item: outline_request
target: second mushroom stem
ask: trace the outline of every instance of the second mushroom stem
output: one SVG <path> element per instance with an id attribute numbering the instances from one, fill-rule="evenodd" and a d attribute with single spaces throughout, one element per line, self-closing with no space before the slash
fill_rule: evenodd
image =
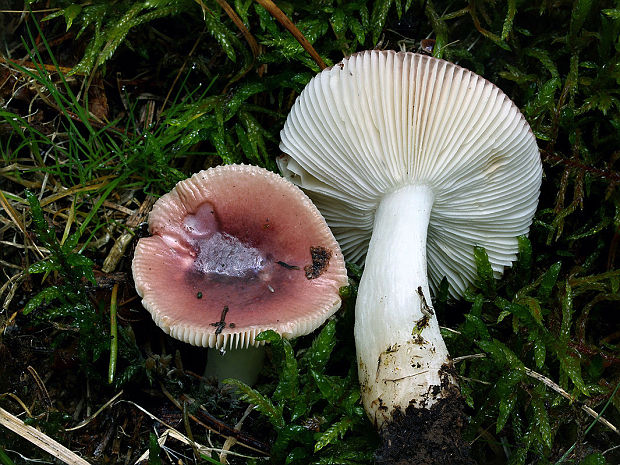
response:
<path id="1" fill-rule="evenodd" d="M 427 230 L 435 194 L 427 185 L 407 185 L 387 194 L 380 203 L 375 216 L 375 223 L 366 259 L 365 269 L 360 282 L 356 306 L 355 333 L 359 375 L 364 406 L 372 421 L 380 428 L 385 421 L 390 421 L 395 411 L 400 409 L 403 413 L 411 404 L 416 408 L 428 408 L 440 398 L 447 378 L 450 385 L 455 382 L 452 375 L 446 373 L 445 366 L 451 362 L 431 302 L 427 276 L 426 257 Z"/>

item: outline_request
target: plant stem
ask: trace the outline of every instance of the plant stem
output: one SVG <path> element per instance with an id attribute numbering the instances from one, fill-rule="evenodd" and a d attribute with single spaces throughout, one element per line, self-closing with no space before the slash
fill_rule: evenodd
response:
<path id="1" fill-rule="evenodd" d="M 116 369 L 118 347 L 117 324 L 117 302 L 118 282 L 113 287 L 111 296 L 110 311 L 110 331 L 111 335 L 110 346 L 110 357 L 108 375 L 108 383 L 112 385 Z"/>

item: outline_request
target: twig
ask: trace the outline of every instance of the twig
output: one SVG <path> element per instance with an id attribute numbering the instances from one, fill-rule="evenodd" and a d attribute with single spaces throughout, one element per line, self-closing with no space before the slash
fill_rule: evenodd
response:
<path id="1" fill-rule="evenodd" d="M 16 394 L 12 393 L 8 392 L 10 393 L 5 393 L 1 395 L 0 394 L 0 398 L 7 397 L 9 397 L 16 401 L 30 418 L 32 417 L 32 414 L 28 407 L 25 404 Z M 0 333 L 2 332 L 1 330 Z"/>
<path id="2" fill-rule="evenodd" d="M 42 9 L 32 10 L 29 12 L 35 14 L 38 13 L 46 13 L 55 12 L 61 10 L 58 8 L 48 8 L 46 9 Z M 21 10 L 15 10 L 1 9 L 0 13 L 7 14 L 21 14 L 26 13 L 29 11 L 27 9 Z"/>
<path id="3" fill-rule="evenodd" d="M 7 310 L 17 291 L 22 282 L 28 277 L 25 269 L 12 276 L 8 276 L 6 270 L 2 270 L 7 278 L 7 280 L 4 285 L 0 289 L 0 296 L 4 295 L 5 291 L 8 294 L 2 304 L 1 311 L 5 311 Z"/>
<path id="4" fill-rule="evenodd" d="M 548 150 L 541 150 L 544 161 L 560 163 L 567 166 L 581 170 L 610 181 L 614 183 L 620 183 L 620 173 L 612 170 L 607 170 L 594 167 L 581 162 L 575 158 L 566 158 Z"/>
<path id="5" fill-rule="evenodd" d="M 576 399 L 572 396 L 552 380 L 526 367 L 525 368 L 525 373 L 531 377 L 538 380 L 572 402 Z M 581 402 L 580 407 L 589 415 L 595 418 L 610 429 L 617 434 L 620 434 L 620 430 L 600 415 L 594 410 Z"/>
<path id="6" fill-rule="evenodd" d="M 222 451 L 219 457 L 220 459 L 220 463 L 224 464 L 228 463 L 226 457 L 232 446 L 234 446 L 237 442 L 237 438 L 229 436 L 224 443 L 222 447 Z M 235 431 L 240 431 L 243 424 L 248 415 L 252 412 L 256 405 L 250 404 L 246 409 L 242 417 L 239 421 L 235 426 Z"/>
<path id="7" fill-rule="evenodd" d="M 268 447 L 264 444 L 248 435 L 229 426 L 207 412 L 205 408 L 201 405 L 199 410 L 196 413 L 209 422 L 212 426 L 208 425 L 192 414 L 188 414 L 188 417 L 206 429 L 219 435 L 224 437 L 233 436 L 237 438 L 241 446 L 253 451 L 264 455 L 268 455 Z M 173 397 L 160 382 L 160 386 L 164 394 L 179 410 L 183 411 L 183 407 L 178 400 Z M 184 401 L 190 400 L 183 396 Z"/>
<path id="8" fill-rule="evenodd" d="M 48 409 L 52 407 L 52 401 L 48 391 L 47 390 L 43 381 L 39 375 L 31 365 L 27 366 L 27 371 L 29 372 L 38 388 L 38 392 L 40 393 L 40 397 L 46 405 Z"/>
<path id="9" fill-rule="evenodd" d="M 154 197 L 148 195 L 137 210 L 127 219 L 125 225 L 128 231 L 126 231 L 116 240 L 104 262 L 102 268 L 102 272 L 109 273 L 113 271 L 122 257 L 128 245 L 134 237 L 133 229 L 137 228 L 141 222 L 145 220 L 155 201 Z"/>
<path id="10" fill-rule="evenodd" d="M 30 240 L 30 236 L 27 229 L 25 225 L 21 220 L 17 212 L 12 206 L 2 191 L 0 189 L 0 205 L 5 211 L 9 217 L 13 222 L 25 236 L 26 240 Z M 45 257 L 34 242 L 33 243 L 34 248 L 41 258 Z"/>
<path id="11" fill-rule="evenodd" d="M 458 363 L 465 360 L 471 359 L 486 358 L 486 354 L 480 353 L 476 354 L 472 354 L 459 357 L 452 359 L 453 363 Z"/>
<path id="12" fill-rule="evenodd" d="M 241 32 L 248 43 L 252 51 L 254 58 L 256 58 L 260 53 L 258 44 L 253 36 L 245 26 L 242 20 L 231 6 L 224 0 L 216 0 L 219 5 L 226 13 L 236 26 Z"/>
<path id="13" fill-rule="evenodd" d="M 597 422 L 601 419 L 601 415 L 607 408 L 610 404 L 612 400 L 615 396 L 617 392 L 620 387 L 620 384 L 617 384 L 612 394 L 607 401 L 605 405 L 599 414 L 594 418 L 594 420 L 588 427 L 583 434 L 585 437 L 588 433 Z M 556 463 L 555 465 L 558 465 L 564 462 L 565 459 L 571 454 L 574 449 L 578 444 L 578 441 L 575 441 L 573 444 Z"/>
<path id="14" fill-rule="evenodd" d="M 91 465 L 87 461 L 82 458 L 53 439 L 31 426 L 27 425 L 21 420 L 0 407 L 0 424 L 38 447 L 49 453 L 56 458 L 70 465 Z"/>
<path id="15" fill-rule="evenodd" d="M 255 0 L 262 6 L 281 24 L 290 32 L 317 64 L 321 71 L 327 67 L 320 56 L 310 43 L 294 24 L 280 9 L 272 0 Z"/>
<path id="16" fill-rule="evenodd" d="M 71 72 L 72 68 L 53 65 L 47 64 L 37 64 L 30 61 L 22 60 L 10 60 L 0 56 L 0 63 L 5 63 L 9 65 L 15 65 L 31 70 L 39 70 L 42 66 L 46 71 L 53 72 L 59 72 L 65 75 L 69 74 Z"/>
<path id="17" fill-rule="evenodd" d="M 81 428 L 85 426 L 89 423 L 105 409 L 111 405 L 115 401 L 123 394 L 123 390 L 121 390 L 104 404 L 94 413 L 87 418 L 83 420 L 77 425 L 73 427 L 64 429 L 68 432 L 70 431 L 74 431 Z"/>
<path id="18" fill-rule="evenodd" d="M 144 408 L 131 401 L 124 400 L 121 402 L 125 402 L 133 406 L 144 413 L 153 420 L 154 420 L 160 423 L 164 426 L 168 428 L 161 436 L 170 436 L 188 445 L 192 442 L 188 438 L 175 429 L 160 418 L 154 415 Z M 220 452 L 222 449 L 208 447 L 195 443 L 193 444 L 202 452 L 208 453 L 213 452 Z M 233 452 L 229 454 L 245 458 L 257 458 Z M 148 457 L 148 451 L 135 462 L 136 464 Z M 265 453 L 261 451 L 256 450 L 256 452 Z"/>
<path id="19" fill-rule="evenodd" d="M 571 402 L 575 402 L 575 398 L 572 396 L 556 383 L 543 375 L 532 370 L 524 366 L 524 371 L 526 375 L 541 382 L 558 393 Z M 583 410 L 589 415 L 596 419 L 617 434 L 620 434 L 620 430 L 594 410 L 581 402 L 578 402 L 582 410 Z M 456 358 L 452 361 L 457 362 L 468 359 L 477 358 L 486 358 L 486 354 L 480 353 Z"/>
<path id="20" fill-rule="evenodd" d="M 220 452 L 222 449 L 204 446 L 191 440 L 173 428 L 169 427 L 159 436 L 158 441 L 161 448 L 164 445 L 168 437 L 172 438 L 192 447 L 200 453 L 205 455 L 209 455 L 213 452 Z M 148 459 L 149 457 L 149 450 L 147 450 L 136 460 L 135 464 L 137 464 Z M 256 459 L 256 457 L 233 452 L 229 453 L 241 458 L 250 459 Z M 161 422 L 158 418 L 152 415 L 145 410 L 135 404 L 131 403 L 142 410 L 154 420 Z"/>

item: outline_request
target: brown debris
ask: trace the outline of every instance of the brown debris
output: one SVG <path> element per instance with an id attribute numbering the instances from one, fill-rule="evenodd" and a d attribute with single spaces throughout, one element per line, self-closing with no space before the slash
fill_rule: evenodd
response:
<path id="1" fill-rule="evenodd" d="M 330 250 L 324 247 L 320 246 L 310 247 L 310 252 L 312 259 L 312 264 L 308 265 L 304 267 L 305 274 L 307 279 L 315 279 L 319 277 L 323 272 L 327 270 L 332 254 Z"/>

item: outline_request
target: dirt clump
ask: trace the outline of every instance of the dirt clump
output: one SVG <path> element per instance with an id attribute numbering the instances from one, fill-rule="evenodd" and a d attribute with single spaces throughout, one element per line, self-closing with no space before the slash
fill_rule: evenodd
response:
<path id="1" fill-rule="evenodd" d="M 464 442 L 461 436 L 461 431 L 463 424 L 463 400 L 457 392 L 440 400 L 429 409 L 416 407 L 411 404 L 404 413 L 399 410 L 393 415 L 393 421 L 382 428 L 381 433 L 383 444 L 376 454 L 376 464 L 405 465 L 475 465 L 476 463 L 469 455 L 469 445 Z"/>

